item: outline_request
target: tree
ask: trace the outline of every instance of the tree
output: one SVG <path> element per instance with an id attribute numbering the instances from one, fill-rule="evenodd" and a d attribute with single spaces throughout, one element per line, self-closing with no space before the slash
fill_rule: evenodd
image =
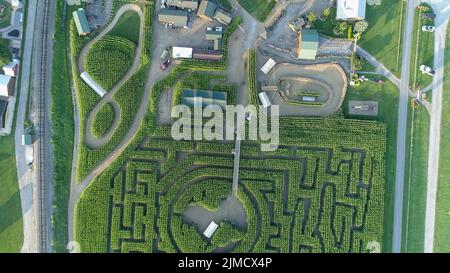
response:
<path id="1" fill-rule="evenodd" d="M 342 33 L 347 30 L 348 26 L 348 23 L 345 21 L 341 22 L 338 25 L 339 32 Z"/>
<path id="2" fill-rule="evenodd" d="M 425 12 L 429 10 L 429 7 L 425 5 L 420 5 L 417 7 L 417 11 L 418 10 L 422 12 Z"/>
<path id="3" fill-rule="evenodd" d="M 2 67 L 7 64 L 11 61 L 11 54 L 8 43 L 4 44 L 5 43 L 1 43 L 0 46 L 0 66 Z"/>
<path id="4" fill-rule="evenodd" d="M 317 18 L 317 14 L 315 12 L 311 11 L 310 11 L 307 16 L 308 21 L 310 22 L 314 22 Z"/>
<path id="5" fill-rule="evenodd" d="M 364 20 L 360 20 L 362 21 L 357 21 L 354 26 L 354 31 L 358 33 L 363 33 L 368 27 L 368 22 Z"/>
<path id="6" fill-rule="evenodd" d="M 325 18 L 329 17 L 331 13 L 331 8 L 328 8 L 324 9 L 322 13 L 322 17 Z"/>

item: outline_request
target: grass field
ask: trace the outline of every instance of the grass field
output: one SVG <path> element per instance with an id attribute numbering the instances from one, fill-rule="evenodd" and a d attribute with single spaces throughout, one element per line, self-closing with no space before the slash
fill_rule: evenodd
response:
<path id="1" fill-rule="evenodd" d="M 17 179 L 16 164 L 14 148 L 14 134 L 6 137 L 0 136 L 0 201 L 0 253 L 7 252 L 20 252 L 23 241 L 23 223 L 19 187 Z"/>
<path id="2" fill-rule="evenodd" d="M 139 26 L 140 21 L 139 16 L 136 12 L 132 11 L 127 11 L 120 17 L 116 25 L 108 34 L 109 35 L 118 36 L 122 37 L 131 41 L 137 46 L 139 42 L 139 27 L 129 27 L 132 26 Z"/>
<path id="3" fill-rule="evenodd" d="M 53 241 L 53 245 L 55 252 L 66 252 L 66 245 L 68 240 L 67 227 L 67 205 L 69 197 L 70 185 L 72 169 L 72 165 L 74 138 L 74 116 L 73 109 L 72 92 L 70 84 L 70 72 L 67 53 L 68 41 L 68 34 L 66 30 L 68 26 L 68 20 L 64 21 L 64 2 L 57 2 L 57 8 L 55 30 L 55 36 L 54 55 L 52 67 L 53 71 L 57 71 L 57 73 L 52 73 L 52 79 L 51 90 L 52 98 L 51 113 L 53 137 L 52 139 L 54 162 L 54 189 L 55 193 L 54 198 L 53 232 L 54 236 Z M 70 15 L 74 8 L 69 8 L 67 12 Z"/>
<path id="4" fill-rule="evenodd" d="M 414 17 L 414 30 L 412 38 L 413 45 L 411 53 L 410 85 L 412 89 L 414 87 L 420 89 L 425 87 L 432 83 L 432 76 L 427 75 L 420 72 L 419 68 L 422 64 L 433 68 L 434 44 L 434 33 L 430 32 L 423 32 L 420 28 L 424 25 L 434 25 L 434 22 L 426 21 L 425 23 L 421 16 L 422 11 L 416 10 Z M 433 12 L 431 10 L 426 12 Z"/>
<path id="5" fill-rule="evenodd" d="M 385 196 L 384 223 L 383 252 L 391 252 L 392 240 L 393 217 L 394 189 L 395 184 L 396 152 L 397 125 L 398 119 L 397 111 L 392 111 L 392 109 L 398 109 L 398 90 L 391 82 L 387 81 L 384 85 L 380 86 L 374 83 L 364 82 L 358 87 L 349 87 L 343 106 L 344 106 L 344 113 L 348 114 L 348 101 L 353 100 L 372 100 L 379 101 L 379 112 L 378 117 L 369 117 L 357 116 L 361 119 L 376 120 L 386 124 L 387 132 L 387 150 L 385 156 L 385 164 L 386 168 L 385 173 Z"/>
<path id="6" fill-rule="evenodd" d="M 275 6 L 277 1 L 273 0 L 238 0 L 239 4 L 249 13 L 259 21 L 264 22 Z"/>
<path id="7" fill-rule="evenodd" d="M 409 111 L 407 141 L 406 143 L 407 153 L 405 169 L 405 189 L 404 201 L 403 240 L 402 251 L 410 253 L 419 253 L 424 251 L 424 232 L 427 184 L 428 141 L 429 139 L 429 128 L 430 122 L 429 115 L 426 109 L 422 107 L 416 110 L 411 107 Z"/>
<path id="8" fill-rule="evenodd" d="M 363 34 L 359 44 L 376 58 L 395 74 L 398 76 L 400 75 L 401 53 L 401 41 L 403 28 L 402 27 L 403 23 L 401 20 L 404 16 L 402 16 L 402 0 L 394 0 L 390 1 L 385 1 L 379 6 L 373 6 L 367 5 L 366 12 L 366 19 L 369 24 L 368 29 Z M 403 7 L 403 13 L 405 13 L 405 7 Z"/>
<path id="9" fill-rule="evenodd" d="M 450 98 L 449 94 L 450 90 L 450 27 L 447 31 L 445 54 L 444 82 L 443 95 L 443 106 L 441 130 L 441 140 L 438 185 L 437 191 L 436 208 L 435 236 L 434 241 L 434 252 L 448 252 L 450 248 L 450 231 L 449 227 L 450 217 L 450 155 L 450 140 L 448 136 L 450 133 Z"/>
<path id="10" fill-rule="evenodd" d="M 12 7 L 10 3 L 5 0 L 0 0 L 0 5 L 6 6 L 1 16 L 0 17 L 0 28 L 4 28 L 10 26 L 11 22 Z"/>
<path id="11" fill-rule="evenodd" d="M 219 5 L 223 8 L 229 11 L 233 10 L 232 9 L 232 6 L 230 0 L 218 0 Z"/>

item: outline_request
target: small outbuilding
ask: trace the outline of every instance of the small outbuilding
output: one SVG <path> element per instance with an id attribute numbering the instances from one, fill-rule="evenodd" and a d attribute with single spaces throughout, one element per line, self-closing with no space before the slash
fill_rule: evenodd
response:
<path id="1" fill-rule="evenodd" d="M 200 3 L 197 14 L 200 18 L 208 20 L 212 20 L 214 17 L 217 7 L 217 5 L 210 1 L 206 0 L 202 0 Z"/>
<path id="2" fill-rule="evenodd" d="M 220 22 L 226 25 L 230 24 L 230 23 L 232 19 L 231 15 L 227 12 L 221 9 L 217 9 L 215 13 L 214 18 Z"/>
<path id="3" fill-rule="evenodd" d="M 172 57 L 176 59 L 184 58 L 185 59 L 192 59 L 193 55 L 193 48 L 185 47 L 173 47 L 172 50 Z"/>
<path id="4" fill-rule="evenodd" d="M 79 8 L 79 9 L 73 12 L 73 16 L 78 32 L 79 35 L 82 36 L 89 35 L 91 32 L 91 30 L 87 20 L 86 14 L 84 9 L 83 8 Z"/>
<path id="5" fill-rule="evenodd" d="M 203 235 L 209 239 L 210 238 L 211 238 L 215 231 L 217 230 L 218 226 L 214 221 L 211 221 L 211 222 L 206 229 L 203 234 L 205 234 Z"/>
<path id="6" fill-rule="evenodd" d="M 166 3 L 169 7 L 174 7 L 184 9 L 193 10 L 197 10 L 198 8 L 198 0 L 167 0 Z"/>
<path id="7" fill-rule="evenodd" d="M 271 103 L 268 97 L 266 92 L 262 92 L 258 94 L 258 96 L 264 108 L 270 107 Z"/>
<path id="8" fill-rule="evenodd" d="M 267 75 L 272 69 L 276 64 L 276 63 L 271 57 L 261 68 L 260 70 L 265 74 Z"/>
<path id="9" fill-rule="evenodd" d="M 298 36 L 299 42 L 297 57 L 298 59 L 315 60 L 319 45 L 319 36 L 317 30 L 311 29 L 304 29 L 299 32 L 299 38 Z"/>
<path id="10" fill-rule="evenodd" d="M 162 9 L 159 11 L 158 18 L 159 22 L 164 23 L 172 24 L 177 27 L 187 27 L 188 23 L 188 12 L 183 10 L 171 9 Z"/>

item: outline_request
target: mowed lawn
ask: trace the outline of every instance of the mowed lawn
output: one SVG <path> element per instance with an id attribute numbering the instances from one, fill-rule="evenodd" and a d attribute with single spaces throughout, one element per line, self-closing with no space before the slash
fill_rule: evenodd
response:
<path id="1" fill-rule="evenodd" d="M 445 55 L 444 83 L 443 94 L 443 106 L 441 130 L 441 140 L 438 184 L 437 193 L 435 232 L 434 245 L 434 252 L 450 252 L 450 136 L 449 138 L 450 132 L 450 27 L 447 31 Z"/>
<path id="2" fill-rule="evenodd" d="M 238 0 L 239 4 L 249 13 L 259 21 L 264 22 L 275 6 L 277 1 L 273 0 Z"/>
<path id="3" fill-rule="evenodd" d="M 398 109 L 399 91 L 391 82 L 386 81 L 382 86 L 371 82 L 364 82 L 358 87 L 348 87 L 347 94 L 343 105 L 345 116 L 360 119 L 376 120 L 385 123 L 387 127 L 387 150 L 385 156 L 385 199 L 383 235 L 382 252 L 391 252 L 392 240 L 393 216 L 394 197 L 396 158 L 396 148 L 397 128 L 398 116 L 397 111 L 391 111 L 394 109 Z M 353 116 L 348 114 L 348 102 L 351 100 L 370 100 L 379 102 L 379 111 L 377 117 Z"/>
<path id="4" fill-rule="evenodd" d="M 127 39 L 135 43 L 137 47 L 139 41 L 140 23 L 140 19 L 138 14 L 134 11 L 128 11 L 123 13 L 114 27 L 108 34 L 109 35 L 119 36 Z"/>
<path id="5" fill-rule="evenodd" d="M 423 32 L 421 29 L 423 25 L 434 25 L 434 22 L 425 22 L 421 17 L 421 12 L 416 9 L 414 19 L 414 29 L 413 33 L 411 58 L 410 81 L 410 86 L 413 87 L 415 82 L 417 88 L 423 88 L 427 86 L 432 83 L 432 77 L 426 74 L 422 74 L 419 70 L 420 65 L 425 65 L 433 68 L 434 44 L 434 33 L 430 32 Z"/>
<path id="6" fill-rule="evenodd" d="M 427 178 L 428 156 L 428 147 L 429 135 L 430 117 L 426 109 L 423 106 L 415 110 L 411 107 L 408 115 L 407 148 L 405 167 L 404 206 L 403 209 L 404 213 L 403 226 L 403 239 L 402 252 L 415 253 L 419 253 L 424 251 L 425 209 L 426 211 Z"/>
<path id="7" fill-rule="evenodd" d="M 382 4 L 378 6 L 373 6 L 367 5 L 366 12 L 366 19 L 369 23 L 369 27 L 363 35 L 359 43 L 359 45 L 370 53 L 382 63 L 391 71 L 398 76 L 400 75 L 401 59 L 401 41 L 403 29 L 402 27 L 403 23 L 404 15 L 401 14 L 405 12 L 405 8 L 402 9 L 403 0 L 390 0 L 388 1 L 382 1 Z"/>
<path id="8" fill-rule="evenodd" d="M 22 246 L 23 240 L 23 227 L 22 216 L 19 187 L 18 183 L 15 163 L 14 142 L 13 136 L 9 136 L 7 137 L 0 137 L 0 252 L 19 252 Z"/>

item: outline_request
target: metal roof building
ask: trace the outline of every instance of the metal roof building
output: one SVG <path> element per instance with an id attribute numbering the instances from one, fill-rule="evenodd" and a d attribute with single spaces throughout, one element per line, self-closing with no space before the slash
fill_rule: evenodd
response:
<path id="1" fill-rule="evenodd" d="M 319 45 L 319 38 L 317 30 L 311 29 L 303 29 L 300 33 L 299 31 L 299 36 L 298 59 L 300 59 L 315 60 Z"/>
<path id="2" fill-rule="evenodd" d="M 172 57 L 176 59 L 180 58 L 191 59 L 193 54 L 193 50 L 192 48 L 184 47 L 173 47 L 172 50 Z"/>
<path id="3" fill-rule="evenodd" d="M 226 25 L 230 24 L 230 23 L 232 19 L 231 15 L 227 12 L 221 9 L 217 9 L 215 13 L 214 18 L 220 22 Z"/>
<path id="4" fill-rule="evenodd" d="M 198 0 L 167 0 L 167 5 L 171 7 L 176 7 L 184 9 L 197 10 L 198 8 Z"/>
<path id="5" fill-rule="evenodd" d="M 87 84 L 101 97 L 103 97 L 107 92 L 96 82 L 91 77 L 87 72 L 83 72 L 80 76 L 84 81 Z"/>
<path id="6" fill-rule="evenodd" d="M 210 1 L 204 0 L 202 0 L 199 6 L 197 14 L 200 17 L 204 19 L 210 20 L 214 17 L 216 9 L 217 9 L 217 5 Z"/>
<path id="7" fill-rule="evenodd" d="M 73 15 L 74 19 L 78 32 L 78 33 L 80 36 L 87 35 L 91 33 L 91 30 L 88 23 L 84 9 L 81 8 L 73 12 Z"/>
<path id="8" fill-rule="evenodd" d="M 223 55 L 221 51 L 215 50 L 203 50 L 197 49 L 193 51 L 193 59 L 201 60 L 214 61 L 218 61 L 222 60 Z M 220 40 L 215 40 L 218 41 Z"/>
<path id="9" fill-rule="evenodd" d="M 178 27 L 186 27 L 188 23 L 188 15 L 187 11 L 172 9 L 162 9 L 159 11 L 158 18 L 159 22 L 164 23 L 168 23 Z"/>
<path id="10" fill-rule="evenodd" d="M 213 221 L 211 221 L 211 222 L 206 229 L 203 234 L 205 234 L 203 235 L 209 239 L 210 237 L 211 239 L 211 237 L 214 233 L 218 227 L 218 225 Z"/>
<path id="11" fill-rule="evenodd" d="M 221 48 L 222 38 L 222 34 L 221 28 L 219 31 L 217 28 L 211 29 L 213 28 L 208 28 L 206 32 L 206 40 L 213 41 L 214 45 L 214 50 L 218 50 Z"/>
<path id="12" fill-rule="evenodd" d="M 337 0 L 337 6 L 336 19 L 339 20 L 348 20 L 350 21 L 361 20 L 365 18 L 366 6 L 366 0 Z"/>
<path id="13" fill-rule="evenodd" d="M 267 75 L 272 69 L 276 64 L 276 63 L 271 57 L 263 66 L 260 70 L 265 74 Z"/>
<path id="14" fill-rule="evenodd" d="M 258 94 L 258 96 L 264 108 L 266 108 L 271 105 L 271 103 L 268 97 L 266 92 L 262 92 Z"/>
<path id="15" fill-rule="evenodd" d="M 182 103 L 190 107 L 205 107 L 209 105 L 216 105 L 220 107 L 224 110 L 226 109 L 227 101 L 227 94 L 224 92 L 213 91 L 199 90 L 194 90 L 184 89 L 182 92 Z"/>

